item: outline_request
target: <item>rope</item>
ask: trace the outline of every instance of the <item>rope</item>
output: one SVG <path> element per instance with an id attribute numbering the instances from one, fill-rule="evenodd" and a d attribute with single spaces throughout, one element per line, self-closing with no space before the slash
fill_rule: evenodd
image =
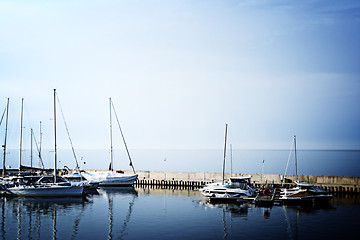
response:
<path id="1" fill-rule="evenodd" d="M 132 167 L 134 174 L 136 173 L 134 168 L 132 162 L 128 148 L 123 134 L 118 118 L 116 113 L 115 108 L 112 102 L 111 103 L 112 107 L 114 111 L 115 115 L 118 125 L 118 126 L 120 130 L 121 135 L 126 149 L 127 153 L 130 163 L 129 165 Z"/>
<path id="2" fill-rule="evenodd" d="M 5 108 L 0 121 L 0 127 L 3 120 L 6 110 L 6 106 Z"/>
<path id="3" fill-rule="evenodd" d="M 43 170 L 45 168 L 42 160 L 41 153 L 41 152 L 38 146 L 35 135 L 33 133 L 33 138 L 35 142 L 35 145 L 37 149 L 38 153 L 38 157 L 40 158 Z"/>
<path id="4" fill-rule="evenodd" d="M 294 144 L 294 142 L 293 140 L 291 147 L 288 159 L 285 171 L 285 175 L 286 175 L 288 167 L 288 166 L 290 159 Z"/>
<path id="5" fill-rule="evenodd" d="M 63 111 L 59 100 L 58 95 L 56 95 L 57 99 L 60 109 L 64 123 L 68 137 L 71 145 L 72 151 L 76 164 L 76 168 L 79 172 L 79 173 L 81 177 L 80 170 L 77 158 L 75 152 L 72 141 L 70 135 L 66 122 L 65 117 L 63 113 Z"/>

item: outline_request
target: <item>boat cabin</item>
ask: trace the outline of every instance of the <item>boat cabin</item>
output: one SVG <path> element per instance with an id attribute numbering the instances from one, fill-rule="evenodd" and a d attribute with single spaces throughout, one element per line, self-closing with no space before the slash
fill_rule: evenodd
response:
<path id="1" fill-rule="evenodd" d="M 242 177 L 231 177 L 227 182 L 228 185 L 234 188 L 247 189 L 251 184 L 250 179 L 251 181 L 251 176 L 246 176 Z"/>

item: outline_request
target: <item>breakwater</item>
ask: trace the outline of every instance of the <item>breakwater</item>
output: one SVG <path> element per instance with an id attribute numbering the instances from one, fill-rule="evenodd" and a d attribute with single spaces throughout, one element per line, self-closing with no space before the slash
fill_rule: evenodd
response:
<path id="1" fill-rule="evenodd" d="M 137 171 L 138 176 L 138 180 L 136 181 L 136 185 L 143 186 L 161 186 L 172 187 L 199 188 L 208 183 L 220 181 L 222 180 L 222 173 L 204 172 L 185 172 L 151 171 Z M 360 177 L 334 176 L 298 175 L 298 180 L 307 182 L 334 193 L 360 193 Z M 289 187 L 293 186 L 296 179 L 295 175 L 264 174 L 232 174 L 226 173 L 225 178 L 250 175 L 252 176 L 251 181 L 256 187 L 260 187 L 267 183 L 270 184 L 280 185 L 284 177 L 285 186 Z M 133 171 L 124 171 L 125 174 L 133 174 Z"/>

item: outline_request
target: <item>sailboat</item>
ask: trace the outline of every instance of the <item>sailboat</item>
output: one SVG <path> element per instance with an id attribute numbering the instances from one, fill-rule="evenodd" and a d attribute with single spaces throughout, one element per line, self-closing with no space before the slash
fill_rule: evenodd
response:
<path id="1" fill-rule="evenodd" d="M 298 181 L 297 159 L 296 146 L 296 138 L 295 134 L 293 140 L 293 144 L 295 147 L 295 160 L 296 176 L 295 187 L 287 189 L 285 188 L 281 189 L 280 196 L 280 201 L 285 204 L 308 203 L 326 203 L 334 197 L 327 191 L 323 189 L 316 187 L 310 183 Z M 290 154 L 289 159 L 290 161 Z"/>
<path id="2" fill-rule="evenodd" d="M 109 98 L 110 114 L 110 161 L 109 170 L 104 172 L 90 172 L 84 171 L 83 174 L 84 177 L 89 180 L 98 181 L 100 186 L 132 186 L 138 177 L 133 166 L 129 151 L 126 144 L 125 139 L 120 126 L 114 106 L 112 102 L 111 98 Z M 130 166 L 132 167 L 134 174 L 129 175 L 121 173 L 121 171 L 114 171 L 113 166 L 113 155 L 112 134 L 112 109 L 113 109 L 120 131 L 127 153 L 130 162 Z"/>
<path id="3" fill-rule="evenodd" d="M 246 198 L 252 197 L 255 191 L 251 186 L 250 182 L 251 176 L 231 177 L 227 180 L 224 179 L 225 173 L 226 146 L 227 134 L 227 125 L 226 123 L 225 134 L 225 138 L 224 155 L 223 166 L 222 181 L 208 184 L 198 190 L 206 197 L 208 197 L 210 202 L 237 202 L 246 201 Z"/>
<path id="4" fill-rule="evenodd" d="M 67 197 L 82 196 L 84 188 L 81 184 L 72 184 L 68 182 L 60 181 L 57 175 L 57 154 L 56 131 L 56 89 L 54 89 L 54 172 L 52 177 L 48 178 L 47 176 L 43 176 L 38 178 L 40 176 L 34 176 L 33 178 L 29 178 L 29 176 L 20 176 L 15 177 L 9 182 L 3 186 L 10 194 L 18 196 L 33 197 Z M 20 169 L 21 167 L 21 153 L 20 155 Z M 47 177 L 48 180 L 49 181 L 43 181 Z M 21 147 L 21 138 L 20 140 L 20 149 Z"/>

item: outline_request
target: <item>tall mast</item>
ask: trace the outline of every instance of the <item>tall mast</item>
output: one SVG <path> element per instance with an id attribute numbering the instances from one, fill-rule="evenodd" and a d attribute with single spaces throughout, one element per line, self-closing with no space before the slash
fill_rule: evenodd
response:
<path id="1" fill-rule="evenodd" d="M 296 181 L 298 181 L 298 171 L 297 160 L 297 156 L 296 141 L 296 135 L 294 135 L 294 139 L 295 153 L 295 161 L 296 175 Z"/>
<path id="2" fill-rule="evenodd" d="M 123 132 L 122 132 L 118 117 L 117 116 L 115 108 L 112 102 L 111 103 L 111 107 L 113 108 L 114 112 L 118 125 L 123 141 L 130 163 L 129 165 L 132 167 L 134 174 L 136 174 L 134 167 L 132 163 L 131 157 L 129 151 L 129 150 L 126 143 Z"/>
<path id="3" fill-rule="evenodd" d="M 222 171 L 223 169 L 222 180 L 222 184 L 224 184 L 225 168 L 226 151 L 227 133 L 227 130 L 228 124 L 226 124 L 225 133 L 225 137 L 224 152 L 223 167 Z"/>
<path id="4" fill-rule="evenodd" d="M 54 183 L 56 183 L 57 166 L 57 150 L 56 133 L 56 89 L 54 89 Z"/>
<path id="5" fill-rule="evenodd" d="M 230 175 L 232 178 L 232 144 L 230 144 Z"/>
<path id="6" fill-rule="evenodd" d="M 41 165 L 41 149 L 42 139 L 41 124 L 41 120 L 40 122 L 40 133 L 39 146 L 39 150 L 38 157 L 39 157 L 38 162 L 38 166 L 40 169 Z"/>
<path id="7" fill-rule="evenodd" d="M 19 151 L 19 173 L 20 175 L 21 168 L 22 152 L 22 130 L 23 126 L 22 128 L 23 114 L 23 100 L 24 100 L 22 97 L 21 110 L 20 126 L 20 136 Z"/>
<path id="8" fill-rule="evenodd" d="M 110 161 L 109 170 L 112 171 L 113 169 L 113 151 L 112 136 L 112 120 L 111 105 L 111 98 L 109 98 L 110 115 Z"/>
<path id="9" fill-rule="evenodd" d="M 6 167 L 5 167 L 6 151 L 7 134 L 8 118 L 9 101 L 9 98 L 7 98 L 6 110 L 6 114 L 5 129 L 5 134 L 4 145 L 2 146 L 3 148 L 4 153 L 3 156 L 3 167 L 2 176 L 4 179 L 5 175 Z"/>
<path id="10" fill-rule="evenodd" d="M 33 130 L 31 127 L 31 158 L 30 156 L 31 160 L 31 166 L 32 168 L 33 158 Z"/>

